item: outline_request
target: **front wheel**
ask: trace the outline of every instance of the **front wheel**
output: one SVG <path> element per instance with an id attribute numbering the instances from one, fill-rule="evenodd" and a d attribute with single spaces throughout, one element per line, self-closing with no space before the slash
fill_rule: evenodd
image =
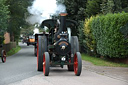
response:
<path id="1" fill-rule="evenodd" d="M 82 69 L 82 63 L 81 56 L 80 52 L 76 52 L 74 56 L 74 71 L 76 76 L 80 76 Z"/>
<path id="2" fill-rule="evenodd" d="M 37 47 L 35 47 L 34 50 L 34 54 L 37 58 Z"/>
<path id="3" fill-rule="evenodd" d="M 6 54 L 5 50 L 2 50 L 1 57 L 3 63 L 7 62 L 6 61 Z"/>
<path id="4" fill-rule="evenodd" d="M 27 43 L 27 46 L 29 46 L 29 43 Z"/>
<path id="5" fill-rule="evenodd" d="M 48 51 L 47 53 L 46 51 L 43 55 L 43 72 L 45 76 L 48 76 L 49 74 L 49 70 L 50 64 L 49 66 L 50 60 Z"/>

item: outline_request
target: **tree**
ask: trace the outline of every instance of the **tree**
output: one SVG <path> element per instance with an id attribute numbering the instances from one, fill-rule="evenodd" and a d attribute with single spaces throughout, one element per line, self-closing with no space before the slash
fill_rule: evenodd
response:
<path id="1" fill-rule="evenodd" d="M 11 37 L 11 41 L 18 41 L 20 34 L 21 28 L 23 28 L 26 24 L 25 17 L 25 13 L 27 13 L 27 8 L 30 3 L 32 0 L 7 0 L 6 4 L 7 2 L 7 5 L 9 5 L 10 16 L 9 23 L 8 32 L 10 33 Z"/>
<path id="2" fill-rule="evenodd" d="M 74 20 L 78 22 L 83 21 L 85 19 L 86 15 L 85 8 L 86 8 L 86 4 L 87 0 L 57 0 L 57 2 L 65 5 L 66 6 L 66 10 L 68 14 L 67 18 L 70 19 Z M 72 32 L 73 35 L 77 35 L 78 31 L 78 29 L 73 29 Z"/>
<path id="3" fill-rule="evenodd" d="M 30 35 L 33 35 L 35 33 L 33 31 L 35 27 L 34 28 L 34 24 L 33 26 L 27 26 L 27 28 L 22 28 L 21 31 L 21 35 L 22 33 L 24 37 L 26 37 Z"/>
<path id="4" fill-rule="evenodd" d="M 101 8 L 101 12 L 104 14 L 111 13 L 115 13 L 122 12 L 123 11 L 128 12 L 128 0 L 102 0 Z"/>
<path id="5" fill-rule="evenodd" d="M 65 0 L 56 0 L 57 2 L 57 4 L 64 4 Z"/>
<path id="6" fill-rule="evenodd" d="M 86 9 L 86 4 L 87 0 L 65 0 L 64 3 L 65 4 L 68 15 L 68 18 L 78 21 L 84 20 L 86 16 L 85 7 Z"/>
<path id="7" fill-rule="evenodd" d="M 114 7 L 114 11 L 117 12 L 121 12 L 122 10 L 122 1 L 125 1 L 123 0 L 113 0 L 115 6 Z"/>
<path id="8" fill-rule="evenodd" d="M 5 5 L 5 1 L 7 0 L 0 0 L 0 43 L 1 45 L 4 39 L 4 37 L 3 37 L 8 25 L 8 21 L 9 15 L 8 16 L 9 11 L 8 10 L 8 6 Z"/>
<path id="9" fill-rule="evenodd" d="M 128 0 L 121 0 L 121 5 L 122 9 L 127 8 L 128 6 Z"/>
<path id="10" fill-rule="evenodd" d="M 93 15 L 100 14 L 101 13 L 101 9 L 100 6 L 102 2 L 102 0 L 88 0 L 86 6 L 86 13 L 88 17 L 91 17 Z"/>
<path id="11" fill-rule="evenodd" d="M 121 3 L 122 11 L 128 12 L 128 0 L 121 0 Z"/>
<path id="12" fill-rule="evenodd" d="M 102 0 L 102 4 L 100 4 L 101 11 L 103 14 L 107 14 L 107 0 Z"/>
<path id="13" fill-rule="evenodd" d="M 115 5 L 113 0 L 108 0 L 107 5 L 107 13 L 114 13 L 115 9 L 114 11 L 115 6 L 114 8 Z"/>

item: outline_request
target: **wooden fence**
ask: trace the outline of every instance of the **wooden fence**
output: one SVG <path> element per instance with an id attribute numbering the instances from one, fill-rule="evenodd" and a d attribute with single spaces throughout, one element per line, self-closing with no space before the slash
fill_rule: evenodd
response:
<path id="1" fill-rule="evenodd" d="M 6 52 L 7 52 L 11 50 L 11 49 L 16 47 L 16 42 L 11 42 L 7 44 L 4 44 L 2 48 L 0 48 L 0 53 L 3 48 Z"/>

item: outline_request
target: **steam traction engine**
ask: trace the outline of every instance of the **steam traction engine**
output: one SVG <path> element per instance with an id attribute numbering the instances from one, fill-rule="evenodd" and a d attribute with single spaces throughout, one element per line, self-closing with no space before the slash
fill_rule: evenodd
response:
<path id="1" fill-rule="evenodd" d="M 80 76 L 82 68 L 82 64 L 81 55 L 79 51 L 79 44 L 77 36 L 71 36 L 71 30 L 75 29 L 77 27 L 77 23 L 75 21 L 66 19 L 66 13 L 62 13 L 60 14 L 60 18 L 59 20 L 55 19 L 48 19 L 43 21 L 41 25 L 41 28 L 47 27 L 49 30 L 48 34 L 47 32 L 40 33 L 35 35 L 36 45 L 35 47 L 37 48 L 37 69 L 38 71 L 42 71 L 43 70 L 44 75 L 47 76 L 49 75 L 50 66 L 55 65 L 60 65 L 63 69 L 63 65 L 67 65 L 69 71 L 74 71 L 76 76 Z"/>

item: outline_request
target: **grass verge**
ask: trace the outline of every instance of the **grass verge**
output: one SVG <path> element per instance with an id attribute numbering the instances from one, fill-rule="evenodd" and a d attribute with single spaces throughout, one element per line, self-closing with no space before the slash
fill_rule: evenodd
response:
<path id="1" fill-rule="evenodd" d="M 99 58 L 89 56 L 85 54 L 81 54 L 83 60 L 88 61 L 95 65 L 99 66 L 103 66 L 116 67 L 128 67 L 128 64 L 118 63 L 116 63 L 109 61 Z"/>
<path id="2" fill-rule="evenodd" d="M 16 46 L 16 48 L 12 48 L 8 53 L 7 51 L 7 56 L 10 56 L 18 52 L 21 48 L 20 46 Z"/>

